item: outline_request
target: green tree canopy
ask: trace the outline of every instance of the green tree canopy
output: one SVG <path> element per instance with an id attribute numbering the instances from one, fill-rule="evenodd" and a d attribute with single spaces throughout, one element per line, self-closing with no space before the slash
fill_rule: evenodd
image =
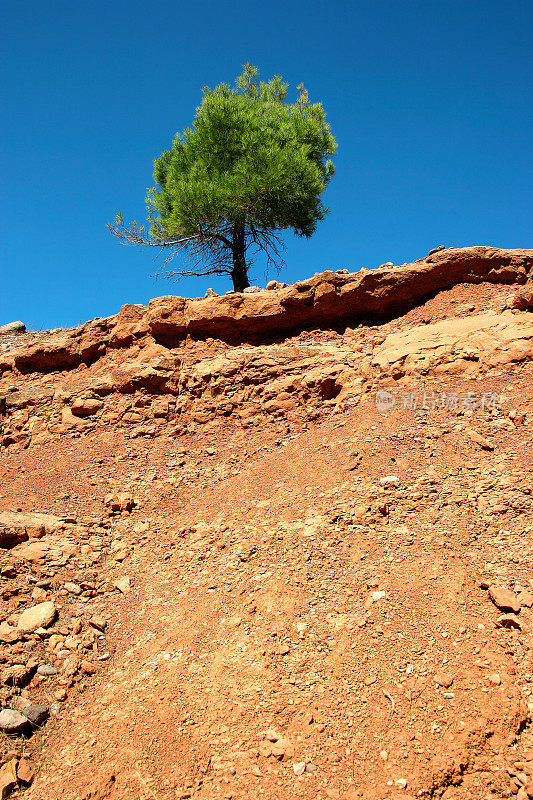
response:
<path id="1" fill-rule="evenodd" d="M 307 92 L 301 84 L 295 103 L 287 102 L 287 84 L 277 75 L 268 82 L 259 81 L 257 67 L 246 64 L 234 87 L 224 83 L 214 89 L 204 88 L 203 97 L 191 127 L 175 136 L 172 147 L 155 160 L 154 178 L 157 185 L 147 192 L 149 233 L 135 222 L 127 227 L 120 213 L 110 228 L 117 237 L 126 243 L 170 248 L 166 264 L 178 253 L 189 259 L 185 268 L 165 272 L 166 277 L 184 277 L 193 275 L 230 274 L 237 292 L 248 286 L 248 269 L 256 252 L 264 251 L 269 265 L 281 266 L 283 245 L 278 233 L 289 228 L 298 236 L 310 237 L 327 211 L 319 199 L 334 171 L 330 158 L 335 152 L 336 144 L 320 103 L 310 103 Z"/>

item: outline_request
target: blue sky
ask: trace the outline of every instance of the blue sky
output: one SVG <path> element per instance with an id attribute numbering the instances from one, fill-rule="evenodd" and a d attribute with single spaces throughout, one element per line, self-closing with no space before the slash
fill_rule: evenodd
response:
<path id="1" fill-rule="evenodd" d="M 122 247 L 104 227 L 119 209 L 127 219 L 145 219 L 145 189 L 152 184 L 153 158 L 169 147 L 174 133 L 191 123 L 203 86 L 233 80 L 246 60 L 259 66 L 264 79 L 278 72 L 294 87 L 303 80 L 313 100 L 322 100 L 339 147 L 335 160 L 337 171 L 325 195 L 331 212 L 310 241 L 287 236 L 287 267 L 281 278 L 291 282 L 324 269 L 372 267 L 389 260 L 400 263 L 422 257 L 432 246 L 486 244 L 508 247 L 533 247 L 532 56 L 533 4 L 527 0 L 356 0 L 349 2 L 274 0 L 268 3 L 152 0 L 149 4 L 135 0 L 2 0 L 0 6 L 3 136 L 1 159 L 0 323 L 19 318 L 35 328 L 69 325 L 114 313 L 126 302 L 142 302 L 163 294 L 202 295 L 209 285 L 222 292 L 229 287 L 228 279 L 205 278 L 176 283 L 154 280 L 154 252 Z M 256 282 L 264 285 L 264 267 L 259 261 L 253 271 Z"/>

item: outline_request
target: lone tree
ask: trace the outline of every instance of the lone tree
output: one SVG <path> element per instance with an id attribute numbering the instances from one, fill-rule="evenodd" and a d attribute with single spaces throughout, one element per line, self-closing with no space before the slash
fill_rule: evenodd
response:
<path id="1" fill-rule="evenodd" d="M 297 236 L 310 237 L 328 210 L 319 199 L 334 171 L 330 157 L 335 152 L 336 144 L 320 103 L 311 103 L 303 84 L 298 85 L 299 94 L 293 105 L 286 101 L 288 85 L 277 75 L 268 82 L 258 81 L 258 68 L 246 63 L 234 87 L 224 83 L 212 90 L 206 87 L 192 126 L 176 136 L 171 147 L 155 160 L 154 178 L 158 186 L 149 189 L 147 197 L 149 232 L 135 221 L 127 227 L 121 214 L 107 227 L 125 244 L 169 248 L 162 276 L 178 278 L 216 274 L 231 274 L 235 292 L 249 287 L 248 271 L 255 253 L 263 251 L 267 259 L 267 267 L 281 268 L 283 245 L 278 232 L 291 228 Z M 170 270 L 167 265 L 178 254 L 186 257 L 186 267 Z"/>

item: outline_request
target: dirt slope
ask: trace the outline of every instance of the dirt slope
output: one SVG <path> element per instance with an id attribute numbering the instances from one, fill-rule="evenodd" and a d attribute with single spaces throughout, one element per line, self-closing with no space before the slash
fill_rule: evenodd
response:
<path id="1" fill-rule="evenodd" d="M 533 251 L 468 248 L 441 252 L 410 266 L 381 268 L 372 274 L 323 273 L 297 287 L 194 301 L 163 297 L 145 307 L 125 306 L 117 316 L 68 331 L 0 337 L 0 544 L 2 705 L 3 751 L 0 790 L 34 800 L 233 798 L 240 800 L 431 798 L 458 800 L 533 796 L 533 650 L 533 315 L 530 302 Z"/>

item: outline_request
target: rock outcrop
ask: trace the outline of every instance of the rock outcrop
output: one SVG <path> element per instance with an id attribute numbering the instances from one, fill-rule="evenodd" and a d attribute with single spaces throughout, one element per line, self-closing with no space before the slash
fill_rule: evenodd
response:
<path id="1" fill-rule="evenodd" d="M 186 337 L 219 339 L 233 344 L 271 340 L 306 327 L 332 326 L 384 318 L 414 306 L 436 292 L 461 283 L 485 282 L 520 285 L 526 283 L 533 270 L 533 250 L 508 250 L 486 247 L 441 250 L 423 259 L 410 264 L 349 273 L 345 270 L 324 272 L 280 290 L 251 293 L 236 293 L 194 300 L 173 296 L 165 296 L 151 300 L 148 306 L 126 305 L 116 316 L 92 321 L 70 331 L 41 336 L 30 344 L 0 359 L 0 372 L 10 370 L 25 373 L 71 369 L 82 363 L 93 363 L 110 349 L 126 347 L 147 337 L 168 347 L 178 346 Z"/>

